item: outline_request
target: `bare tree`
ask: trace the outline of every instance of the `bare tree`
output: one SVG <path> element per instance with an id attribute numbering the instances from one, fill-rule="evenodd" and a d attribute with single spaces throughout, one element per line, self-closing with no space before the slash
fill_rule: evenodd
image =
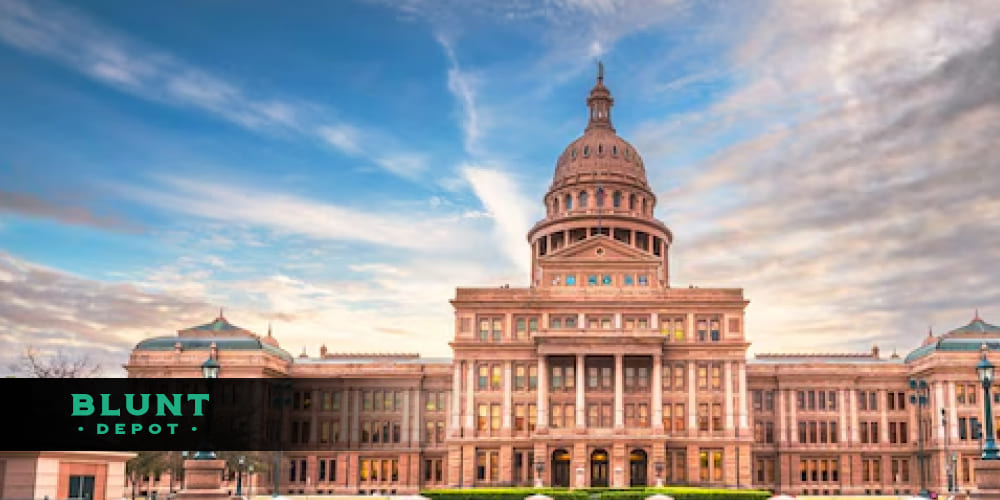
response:
<path id="1" fill-rule="evenodd" d="M 33 347 L 29 346 L 10 367 L 13 375 L 31 378 L 80 378 L 93 377 L 99 374 L 101 370 L 101 366 L 86 355 L 77 355 L 71 356 L 64 353 L 61 349 L 52 354 L 43 354 Z"/>

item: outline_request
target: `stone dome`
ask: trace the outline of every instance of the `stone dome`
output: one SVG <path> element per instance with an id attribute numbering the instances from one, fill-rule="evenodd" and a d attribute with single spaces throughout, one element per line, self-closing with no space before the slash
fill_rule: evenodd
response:
<path id="1" fill-rule="evenodd" d="M 637 182 L 648 189 L 647 178 L 642 159 L 633 146 L 615 133 L 614 129 L 606 128 L 590 128 L 580 137 L 569 144 L 557 160 L 553 183 L 559 184 L 582 174 L 589 176 L 597 174 L 618 177 L 625 181 Z"/>
<path id="2" fill-rule="evenodd" d="M 597 81 L 586 101 L 590 114 L 588 123 L 583 135 L 569 144 L 558 158 L 553 179 L 553 187 L 584 177 L 592 181 L 596 177 L 602 178 L 597 180 L 615 180 L 628 184 L 636 184 L 649 191 L 643 160 L 634 147 L 617 134 L 611 122 L 610 110 L 615 101 L 603 82 L 603 67 L 599 65 Z"/>

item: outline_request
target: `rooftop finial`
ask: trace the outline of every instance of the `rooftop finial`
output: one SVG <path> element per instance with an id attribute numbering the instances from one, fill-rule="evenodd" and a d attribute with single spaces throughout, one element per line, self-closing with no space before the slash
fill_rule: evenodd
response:
<path id="1" fill-rule="evenodd" d="M 973 322 L 974 321 L 981 321 L 981 319 L 978 312 L 978 308 L 976 308 L 974 314 Z"/>
<path id="2" fill-rule="evenodd" d="M 932 326 L 929 326 L 928 329 L 928 337 L 932 337 L 933 335 Z"/>
<path id="3" fill-rule="evenodd" d="M 224 311 L 223 307 L 220 307 L 219 313 L 219 317 L 220 319 L 224 318 L 223 311 L 224 313 Z"/>
<path id="4" fill-rule="evenodd" d="M 599 81 L 603 81 L 604 73 L 604 67 L 602 61 L 598 60 L 597 65 L 598 74 L 597 72 L 597 78 Z"/>
<path id="5" fill-rule="evenodd" d="M 268 323 L 268 329 L 267 333 L 268 337 L 271 337 L 272 335 L 272 325 L 270 321 Z"/>

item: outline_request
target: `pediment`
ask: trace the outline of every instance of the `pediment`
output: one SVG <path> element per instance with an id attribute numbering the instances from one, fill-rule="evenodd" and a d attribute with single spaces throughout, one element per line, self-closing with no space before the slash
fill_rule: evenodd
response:
<path id="1" fill-rule="evenodd" d="M 654 263 L 660 262 L 660 258 L 647 253 L 604 235 L 599 235 L 572 243 L 540 258 L 539 262 L 580 261 L 597 262 L 606 261 L 636 261 Z"/>

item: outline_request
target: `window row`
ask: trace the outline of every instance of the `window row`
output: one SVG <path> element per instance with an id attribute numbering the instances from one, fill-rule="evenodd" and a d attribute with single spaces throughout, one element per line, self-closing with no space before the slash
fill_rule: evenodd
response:
<path id="1" fill-rule="evenodd" d="M 698 430 L 711 432 L 723 430 L 723 420 L 722 405 L 719 403 L 699 403 L 697 413 Z"/>
<path id="2" fill-rule="evenodd" d="M 803 482 L 839 482 L 839 463 L 838 459 L 800 459 L 800 480 Z"/>
<path id="3" fill-rule="evenodd" d="M 402 410 L 404 403 L 404 391 L 362 391 L 362 409 L 366 411 L 395 411 Z"/>
<path id="4" fill-rule="evenodd" d="M 360 460 L 360 481 L 365 482 L 395 482 L 399 480 L 399 459 L 370 459 L 364 458 Z"/>
<path id="5" fill-rule="evenodd" d="M 956 403 L 962 405 L 975 405 L 977 402 L 977 393 L 979 384 L 971 383 L 955 383 Z"/>
<path id="6" fill-rule="evenodd" d="M 649 286 L 649 275 L 644 273 L 598 274 L 593 273 L 583 274 L 578 277 L 576 273 L 568 273 L 564 275 L 560 274 L 552 275 L 551 282 L 552 285 L 576 286 L 580 285 L 595 286 Z"/>
<path id="7" fill-rule="evenodd" d="M 590 208 L 591 192 L 582 190 L 575 194 L 567 193 L 561 196 L 553 196 L 550 207 L 551 213 L 558 213 L 564 210 L 573 210 L 575 206 L 581 209 Z M 643 215 L 647 213 L 648 202 L 645 197 L 640 197 L 635 194 L 626 194 L 619 190 L 611 192 L 611 208 L 623 208 L 627 205 L 627 209 L 634 211 L 639 210 Z M 594 201 L 594 207 L 603 208 L 606 203 L 606 192 L 602 187 L 598 187 L 593 193 Z M 583 148 L 585 158 L 589 156 L 589 146 Z M 612 146 L 614 156 L 617 156 L 617 146 Z M 571 155 L 572 160 L 576 158 L 576 150 L 574 149 Z"/>
<path id="8" fill-rule="evenodd" d="M 773 412 L 775 407 L 775 391 L 771 390 L 751 390 L 752 409 L 757 412 Z"/>
<path id="9" fill-rule="evenodd" d="M 812 444 L 838 443 L 838 426 L 836 421 L 810 421 L 804 422 L 800 421 L 798 424 L 798 435 L 799 443 Z"/>
<path id="10" fill-rule="evenodd" d="M 654 327 L 650 314 L 621 314 L 621 325 L 615 319 L 615 315 L 610 313 L 599 314 L 553 313 L 548 316 L 548 329 L 605 329 L 648 330 Z M 501 342 L 505 340 L 504 316 L 478 316 L 477 339 L 481 342 Z M 513 340 L 528 340 L 537 333 L 542 325 L 541 317 L 537 315 L 515 315 L 512 319 L 512 329 L 506 337 Z M 661 334 L 675 341 L 684 341 L 687 336 L 687 319 L 683 316 L 676 316 L 670 313 L 660 313 L 658 317 L 658 328 Z M 717 316 L 694 318 L 695 339 L 701 342 L 721 342 L 721 319 Z M 730 318 L 728 327 L 731 332 L 740 332 L 740 318 Z M 466 317 L 462 322 L 462 331 L 468 331 Z M 339 397 L 332 404 L 339 406 Z M 599 278 L 595 275 L 590 277 L 595 281 Z M 641 285 L 648 284 L 642 281 Z"/>
<path id="11" fill-rule="evenodd" d="M 837 411 L 837 395 L 836 391 L 814 390 L 809 391 L 797 391 L 796 396 L 796 404 L 798 410 L 809 411 Z"/>
<path id="12" fill-rule="evenodd" d="M 774 421 L 766 421 L 756 420 L 754 423 L 754 440 L 756 443 L 767 444 L 774 444 Z"/>
<path id="13" fill-rule="evenodd" d="M 484 363 L 477 365 L 476 389 L 480 391 L 498 391 L 503 389 L 503 365 L 499 363 Z M 512 372 L 512 390 L 518 391 L 536 390 L 538 381 L 538 368 L 536 363 L 514 363 L 511 368 Z M 558 372 L 559 384 L 564 383 L 564 373 L 560 368 Z M 550 367 L 550 377 L 554 377 L 557 373 Z"/>
<path id="14" fill-rule="evenodd" d="M 434 412 L 446 410 L 446 405 L 448 393 L 447 391 L 424 391 L 425 405 L 425 411 Z"/>
<path id="15" fill-rule="evenodd" d="M 423 481 L 426 483 L 443 483 L 444 479 L 443 466 L 444 462 L 444 458 L 427 458 L 423 460 Z"/>
<path id="16" fill-rule="evenodd" d="M 438 444 L 445 444 L 445 421 L 427 421 L 425 424 L 423 442 L 429 445 Z"/>
<path id="17" fill-rule="evenodd" d="M 361 424 L 360 443 L 377 444 L 401 443 L 401 426 L 399 422 L 377 421 L 363 421 Z"/>
<path id="18" fill-rule="evenodd" d="M 319 396 L 321 404 L 320 409 L 326 411 L 339 410 L 341 402 L 341 391 L 327 391 L 319 391 Z M 295 391 L 292 395 L 292 410 L 308 410 L 312 409 L 313 399 L 313 391 Z"/>

